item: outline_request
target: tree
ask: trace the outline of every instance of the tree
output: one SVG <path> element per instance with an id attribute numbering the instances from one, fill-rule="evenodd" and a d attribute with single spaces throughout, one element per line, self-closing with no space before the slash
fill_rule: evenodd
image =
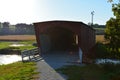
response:
<path id="1" fill-rule="evenodd" d="M 108 2 L 113 2 L 113 0 L 108 0 Z"/>
<path id="2" fill-rule="evenodd" d="M 115 0 L 108 0 L 108 2 L 113 2 Z M 119 1 L 120 3 L 120 0 Z"/>
<path id="3" fill-rule="evenodd" d="M 107 21 L 106 26 L 105 35 L 105 39 L 109 41 L 109 48 L 112 52 L 117 53 L 119 52 L 120 44 L 120 3 L 116 4 L 112 4 L 112 10 L 115 17 L 116 18 L 109 18 L 111 19 Z"/>

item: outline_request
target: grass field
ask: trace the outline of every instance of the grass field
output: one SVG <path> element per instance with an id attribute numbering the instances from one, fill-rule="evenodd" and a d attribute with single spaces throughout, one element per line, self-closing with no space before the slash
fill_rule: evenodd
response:
<path id="1" fill-rule="evenodd" d="M 4 36 L 0 36 L 0 40 L 4 41 L 5 39 L 5 41 L 14 40 L 36 40 L 36 39 L 35 35 L 4 35 L 6 36 L 2 35 Z M 99 42 L 104 42 L 105 41 L 104 36 L 105 35 L 96 35 L 96 42 L 101 41 Z"/>
<path id="2" fill-rule="evenodd" d="M 104 43 L 105 41 L 104 35 L 96 35 L 96 42 L 100 42 Z"/>
<path id="3" fill-rule="evenodd" d="M 13 41 L 18 41 L 23 40 L 21 41 L 30 40 L 36 40 L 36 39 L 35 35 L 2 35 L 4 36 L 0 36 L 0 41 L 10 41 L 15 40 Z"/>
<path id="4" fill-rule="evenodd" d="M 0 80 L 36 80 L 40 77 L 38 77 L 38 72 L 34 72 L 36 71 L 36 63 L 31 62 L 25 63 L 20 62 L 16 62 L 11 64 L 5 65 L 0 65 Z M 31 49 L 36 47 L 32 45 L 35 41 L 35 35 L 7 35 L 3 36 L 0 36 L 0 52 L 2 52 L 3 50 L 3 53 L 5 48 L 5 50 L 9 49 L 13 49 L 15 48 L 8 46 L 15 43 L 20 44 L 24 44 L 25 46 L 14 47 L 16 48 L 14 49 L 22 50 L 27 49 Z"/>
<path id="5" fill-rule="evenodd" d="M 15 63 L 14 63 L 6 65 L 0 65 L 0 80 L 37 80 L 38 76 L 38 73 L 34 71 L 36 71 L 36 63 L 30 63 L 32 62 L 28 63 L 17 62 Z M 3 52 L 5 51 L 1 49 L 3 49 L 7 50 L 8 49 L 12 49 L 13 47 L 8 46 L 15 43 L 19 44 L 23 44 L 26 46 L 21 46 L 14 48 L 19 50 L 30 49 L 34 48 L 36 47 L 31 44 L 35 42 L 35 36 L 33 35 L 8 35 L 6 36 L 0 36 L 0 52 L 4 51 Z"/>
<path id="6" fill-rule="evenodd" d="M 15 42 L 18 44 L 23 44 L 24 46 L 11 47 L 10 45 L 15 43 L 12 42 L 10 41 L 3 41 L 1 42 L 0 43 L 0 49 L 6 49 L 4 48 L 9 49 L 13 49 L 11 48 L 15 49 L 13 48 L 20 50 L 21 50 L 28 49 L 26 50 L 32 49 L 37 47 L 32 45 L 35 41 L 21 41 Z"/>
<path id="7" fill-rule="evenodd" d="M 69 78 L 66 80 L 120 80 L 120 75 L 119 77 L 120 73 L 120 67 L 119 69 L 120 65 L 106 64 L 102 65 L 104 64 L 99 65 L 93 64 L 88 64 L 90 65 L 80 66 L 74 66 L 76 65 L 66 66 L 56 70 L 59 71 L 67 76 Z"/>
<path id="8" fill-rule="evenodd" d="M 31 62 L 25 63 L 19 62 L 15 62 L 17 63 L 14 63 L 6 65 L 0 65 L 0 80 L 37 80 L 35 79 L 39 78 L 37 74 L 39 73 L 34 71 L 37 69 L 36 68 L 35 64 L 36 66 L 36 63 Z"/>
<path id="9" fill-rule="evenodd" d="M 5 50 L 6 50 L 6 52 L 10 50 L 20 50 L 21 51 L 21 50 L 24 50 L 27 49 L 28 51 L 30 49 L 36 48 L 36 46 L 33 46 L 33 43 L 35 43 L 36 41 L 35 35 L 4 35 L 4 36 L 0 36 L 0 53 L 4 53 Z M 14 46 L 9 46 L 13 44 L 21 44 L 25 46 L 16 46 L 15 48 Z M 1 51 L 2 50 L 2 51 Z M 9 52 L 8 52 L 9 53 Z M 6 54 L 7 54 L 7 53 Z"/>

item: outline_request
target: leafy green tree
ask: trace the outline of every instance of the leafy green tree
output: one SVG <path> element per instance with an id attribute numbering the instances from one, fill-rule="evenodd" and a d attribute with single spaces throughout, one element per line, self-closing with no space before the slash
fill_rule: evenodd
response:
<path id="1" fill-rule="evenodd" d="M 112 2 L 116 0 L 114 0 L 108 0 L 108 2 Z M 120 0 L 118 0 L 119 1 L 120 3 Z"/>
<path id="2" fill-rule="evenodd" d="M 119 52 L 120 44 L 120 3 L 116 4 L 112 4 L 112 10 L 115 17 L 116 18 L 111 18 L 111 19 L 107 21 L 106 26 L 105 35 L 105 39 L 109 41 L 109 48 L 112 52 L 117 53 Z"/>
<path id="3" fill-rule="evenodd" d="M 108 2 L 113 2 L 113 0 L 108 0 Z"/>

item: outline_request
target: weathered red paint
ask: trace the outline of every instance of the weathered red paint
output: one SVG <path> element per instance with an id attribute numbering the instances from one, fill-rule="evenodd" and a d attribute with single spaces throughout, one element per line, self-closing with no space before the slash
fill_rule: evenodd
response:
<path id="1" fill-rule="evenodd" d="M 95 44 L 95 30 L 89 26 L 81 22 L 69 21 L 44 21 L 46 22 L 42 22 L 34 23 L 35 28 L 36 38 L 38 45 L 39 48 L 40 46 L 40 40 L 39 35 L 42 33 L 46 32 L 47 30 L 48 29 L 52 27 L 62 27 L 67 29 L 71 31 L 77 35 L 78 35 L 78 45 L 82 50 L 84 54 L 90 53 L 89 52 L 93 47 Z"/>

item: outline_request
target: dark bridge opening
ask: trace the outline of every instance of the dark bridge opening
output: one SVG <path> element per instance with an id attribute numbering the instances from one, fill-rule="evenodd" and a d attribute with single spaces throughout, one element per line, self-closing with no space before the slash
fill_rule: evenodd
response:
<path id="1" fill-rule="evenodd" d="M 51 51 L 76 51 L 77 49 L 77 44 L 76 35 L 71 31 L 67 29 L 60 27 L 53 27 L 48 29 L 46 30 L 48 31 L 46 31 L 50 38 L 51 46 L 50 50 L 51 48 Z"/>

